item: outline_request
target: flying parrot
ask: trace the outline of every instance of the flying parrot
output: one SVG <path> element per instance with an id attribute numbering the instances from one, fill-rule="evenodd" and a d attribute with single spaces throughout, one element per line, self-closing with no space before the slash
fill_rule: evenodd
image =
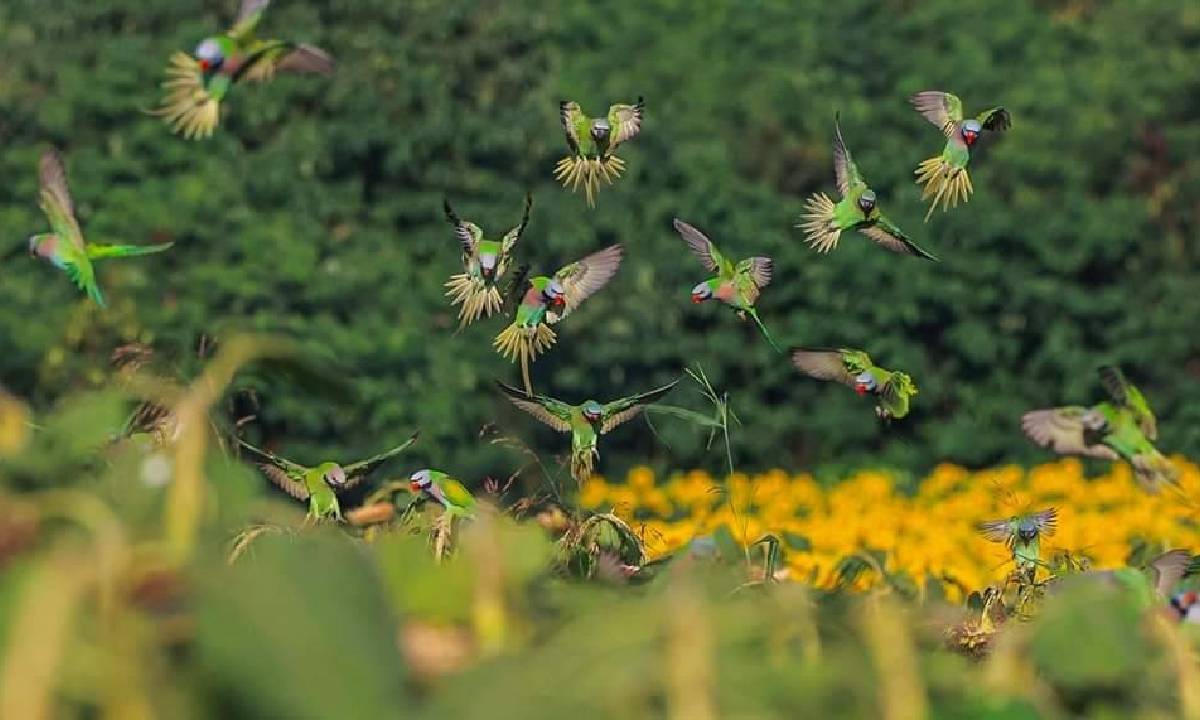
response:
<path id="1" fill-rule="evenodd" d="M 1031 440 L 1060 454 L 1074 454 L 1113 460 L 1123 459 L 1133 467 L 1135 476 L 1146 492 L 1157 492 L 1163 483 L 1175 483 L 1178 472 L 1170 462 L 1152 443 L 1157 437 L 1157 422 L 1143 394 L 1126 379 L 1118 368 L 1106 366 L 1099 369 L 1101 383 L 1111 397 L 1111 401 L 1101 402 L 1091 407 L 1069 406 L 1027 412 L 1022 418 L 1022 429 Z"/>
<path id="2" fill-rule="evenodd" d="M 923 185 L 922 200 L 934 197 L 925 218 L 926 223 L 941 200 L 943 212 L 950 207 L 956 207 L 960 200 L 965 203 L 973 191 L 967 168 L 974 147 L 983 131 L 1002 131 L 1011 127 L 1011 116 L 1003 106 L 996 106 L 985 110 L 975 117 L 964 119 L 961 100 L 953 94 L 939 91 L 924 91 L 913 95 L 908 99 L 916 111 L 941 130 L 947 139 L 941 155 L 922 161 L 914 173 L 918 184 Z"/>
<path id="3" fill-rule="evenodd" d="M 63 159 L 56 150 L 48 150 L 42 154 L 39 167 L 40 205 L 49 222 L 52 232 L 31 236 L 28 241 L 29 255 L 43 258 L 61 270 L 100 307 L 105 307 L 105 301 L 96 280 L 92 260 L 136 256 L 162 252 L 172 247 L 173 243 L 145 246 L 92 244 L 85 242 L 74 212 L 73 202 L 68 187 Z"/>
<path id="4" fill-rule="evenodd" d="M 309 503 L 309 517 L 316 520 L 328 519 L 343 520 L 336 494 L 355 486 L 375 470 L 410 447 L 419 436 L 415 432 L 406 442 L 392 449 L 364 460 L 347 465 L 326 461 L 312 467 L 307 467 L 254 446 L 240 438 L 236 438 L 239 444 L 264 460 L 259 466 L 265 476 L 292 497 Z"/>
<path id="5" fill-rule="evenodd" d="M 191 139 L 211 136 L 219 122 L 220 105 L 231 87 L 241 81 L 261 82 L 270 80 L 278 72 L 332 74 L 336 64 L 325 51 L 310 45 L 275 39 L 260 39 L 254 33 L 270 0 L 243 0 L 233 27 L 223 34 L 206 37 L 196 48 L 192 56 L 178 51 L 172 56 L 167 70 L 168 80 L 162 83 L 167 92 L 164 102 L 153 114 L 163 117 L 173 131 Z"/>
<path id="6" fill-rule="evenodd" d="M 510 360 L 520 360 L 527 391 L 532 392 L 528 374 L 528 364 L 555 343 L 556 336 L 550 325 L 556 324 L 576 309 L 584 301 L 607 284 L 620 266 L 623 251 L 621 245 L 612 245 L 558 270 L 552 277 L 543 275 L 534 277 L 523 284 L 523 293 L 516 307 L 514 321 L 497 335 L 494 342 L 497 351 Z"/>
<path id="7" fill-rule="evenodd" d="M 1164 552 L 1149 562 L 1144 568 L 1134 567 L 1123 567 L 1109 570 L 1089 571 L 1070 576 L 1063 582 L 1101 582 L 1130 594 L 1142 610 L 1161 606 L 1173 600 L 1171 593 L 1184 577 L 1191 574 L 1194 557 L 1186 551 L 1177 549 Z"/>
<path id="8" fill-rule="evenodd" d="M 677 384 L 677 380 L 669 384 L 647 392 L 603 403 L 590 399 L 579 405 L 573 405 L 545 395 L 527 393 L 497 381 L 498 386 L 514 405 L 557 431 L 573 435 L 570 465 L 572 477 L 581 484 L 592 475 L 594 459 L 599 458 L 598 439 L 623 423 L 636 417 L 648 405 L 656 402 L 669 393 Z"/>
<path id="9" fill-rule="evenodd" d="M 911 398 L 917 394 L 917 388 L 907 373 L 891 371 L 875 365 L 869 355 L 864 351 L 845 348 L 833 349 L 816 349 L 794 348 L 791 352 L 792 364 L 808 376 L 821 380 L 838 382 L 850 386 L 860 395 L 871 394 L 877 398 L 876 415 L 883 420 L 901 419 L 909 413 Z"/>
<path id="10" fill-rule="evenodd" d="M 734 308 L 743 320 L 747 315 L 753 319 L 770 345 L 778 352 L 782 352 L 773 339 L 762 322 L 755 308 L 755 304 L 761 292 L 772 280 L 773 262 L 768 256 L 758 256 L 747 258 L 735 264 L 724 256 L 711 240 L 693 226 L 676 218 L 673 222 L 675 228 L 694 255 L 698 257 L 707 270 L 719 273 L 715 276 L 695 286 L 691 292 L 692 303 L 700 303 L 714 298 Z"/>
<path id="11" fill-rule="evenodd" d="M 473 514 L 476 503 L 476 499 L 462 483 L 442 471 L 426 468 L 413 473 L 410 477 L 410 488 L 412 492 L 417 493 L 440 504 L 446 513 L 455 516 L 469 516 Z"/>
<path id="12" fill-rule="evenodd" d="M 853 160 L 840 131 L 840 123 L 835 119 L 834 159 L 836 182 L 841 198 L 836 204 L 825 193 L 815 193 L 806 202 L 807 211 L 796 226 L 803 229 L 811 246 L 823 253 L 835 248 L 843 231 L 856 229 L 880 246 L 897 253 L 912 255 L 935 261 L 936 257 L 919 246 L 905 235 L 878 207 L 876 194 L 866 183 Z"/>
<path id="13" fill-rule="evenodd" d="M 512 260 L 512 253 L 528 223 L 533 197 L 527 193 L 520 224 L 508 231 L 500 241 L 484 239 L 482 230 L 474 223 L 462 220 L 455 214 L 448 201 L 444 201 L 444 211 L 449 222 L 454 226 L 456 235 L 462 245 L 464 273 L 454 275 L 445 283 L 452 305 L 462 305 L 459 315 L 460 329 L 476 321 L 482 316 L 490 316 L 501 309 L 503 301 L 498 284 L 504 277 Z"/>
<path id="14" fill-rule="evenodd" d="M 624 161 L 614 154 L 621 144 L 635 137 L 640 131 L 644 109 L 644 99 L 640 96 L 635 105 L 613 104 L 604 118 L 590 118 L 583 114 L 578 102 L 560 101 L 560 116 L 570 153 L 556 164 L 555 178 L 574 191 L 583 186 L 588 206 L 593 208 L 601 179 L 610 184 L 624 171 Z"/>
<path id="15" fill-rule="evenodd" d="M 1025 576 L 1029 582 L 1033 582 L 1037 566 L 1042 564 L 1040 553 L 1040 538 L 1053 536 L 1056 529 L 1057 511 L 1054 507 L 1045 510 L 1013 516 L 1007 519 L 980 522 L 975 528 L 987 539 L 994 542 L 1002 542 L 1011 551 L 1017 572 Z"/>

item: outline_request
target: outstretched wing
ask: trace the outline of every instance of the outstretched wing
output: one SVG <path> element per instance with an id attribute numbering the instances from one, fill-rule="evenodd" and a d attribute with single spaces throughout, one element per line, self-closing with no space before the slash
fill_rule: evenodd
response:
<path id="1" fill-rule="evenodd" d="M 1138 388 L 1127 380 L 1120 368 L 1112 366 L 1104 366 L 1097 369 L 1102 385 L 1116 404 L 1130 411 L 1143 434 L 1152 441 L 1157 439 L 1157 424 L 1156 419 L 1145 398 Z"/>
<path id="2" fill-rule="evenodd" d="M 532 204 L 532 195 L 526 192 L 524 203 L 522 216 L 520 222 L 516 227 L 512 229 L 503 237 L 501 245 L 501 252 L 505 255 L 509 254 L 518 242 L 528 223 Z"/>
<path id="3" fill-rule="evenodd" d="M 929 121 L 940 129 L 946 137 L 950 137 L 955 130 L 955 126 L 964 119 L 961 100 L 953 94 L 939 91 L 924 91 L 912 95 L 909 100 L 913 107 Z"/>
<path id="4" fill-rule="evenodd" d="M 294 476 L 275 464 L 265 463 L 259 463 L 258 467 L 271 482 L 286 492 L 289 496 L 302 501 L 307 500 L 310 494 L 301 476 Z"/>
<path id="5" fill-rule="evenodd" d="M 865 352 L 841 349 L 817 349 L 793 348 L 790 354 L 793 365 L 802 372 L 816 379 L 841 383 L 853 387 L 855 383 L 855 376 L 871 364 L 869 356 Z M 865 360 L 866 365 L 862 367 L 854 367 Z"/>
<path id="6" fill-rule="evenodd" d="M 1057 516 L 1057 509 L 1053 507 L 1027 515 L 1026 519 L 1031 520 L 1037 527 L 1039 535 L 1049 537 L 1053 536 L 1056 530 Z"/>
<path id="7" fill-rule="evenodd" d="M 976 116 L 977 120 L 985 130 L 992 131 L 1002 131 L 1011 128 L 1011 114 L 1002 106 L 996 106 L 983 111 Z"/>
<path id="8" fill-rule="evenodd" d="M 582 111 L 578 103 L 573 101 L 560 101 L 560 119 L 569 146 L 573 153 L 579 154 L 579 134 L 586 131 L 585 127 L 589 121 Z"/>
<path id="9" fill-rule="evenodd" d="M 555 318 L 551 320 L 548 313 L 548 321 L 557 322 L 564 318 L 576 309 L 581 303 L 608 283 L 619 267 L 622 259 L 623 248 L 618 244 L 596 252 L 579 261 L 561 268 L 555 275 L 555 279 L 562 285 L 565 295 L 565 306 L 561 313 L 555 313 Z"/>
<path id="10" fill-rule="evenodd" d="M 756 290 L 754 294 L 757 298 L 758 291 L 765 287 L 771 282 L 773 271 L 773 262 L 770 257 L 762 256 L 757 256 L 745 259 L 738 263 L 735 275 L 747 277 L 752 280 Z"/>
<path id="11" fill-rule="evenodd" d="M 984 521 L 977 524 L 975 528 L 982 536 L 991 541 L 1005 543 L 1009 542 L 1013 534 L 1013 522 L 1009 519 L 1002 519 L 1000 520 Z"/>
<path id="12" fill-rule="evenodd" d="M 1165 552 L 1154 559 L 1148 566 L 1157 592 L 1162 597 L 1169 597 L 1172 590 L 1184 577 L 1193 561 L 1192 555 L 1185 550 L 1177 549 Z"/>
<path id="13" fill-rule="evenodd" d="M 496 384 L 514 405 L 559 432 L 571 432 L 571 406 L 559 400 L 542 395 L 531 395 L 497 380 Z"/>
<path id="14" fill-rule="evenodd" d="M 1119 459 L 1117 453 L 1107 446 L 1100 444 L 1088 444 L 1085 439 L 1085 429 L 1083 418 L 1088 409 L 1077 406 L 1066 406 L 1057 408 L 1037 410 L 1028 412 L 1023 415 L 1021 423 L 1023 432 L 1035 443 L 1060 454 L 1074 454 L 1113 460 Z"/>
<path id="15" fill-rule="evenodd" d="M 678 384 L 679 379 L 669 384 L 644 393 L 619 399 L 608 403 L 603 407 L 600 434 L 605 434 L 621 424 L 635 417 L 648 405 L 656 402 L 666 395 Z"/>
<path id="16" fill-rule="evenodd" d="M 608 113 L 608 120 L 610 128 L 611 139 L 609 144 L 610 152 L 620 144 L 633 138 L 639 133 L 644 111 L 644 98 L 639 96 L 635 105 L 621 104 L 615 104 L 610 107 Z"/>
<path id="17" fill-rule="evenodd" d="M 332 75 L 336 67 L 335 61 L 328 53 L 314 46 L 281 41 L 263 41 L 255 44 L 246 60 L 234 75 L 234 82 L 266 82 L 279 73 Z"/>
<path id="18" fill-rule="evenodd" d="M 723 277 L 731 277 L 734 272 L 733 264 L 727 260 L 711 240 L 695 227 L 675 217 L 672 225 L 686 243 L 693 254 L 699 258 L 707 270 L 717 272 Z"/>
<path id="19" fill-rule="evenodd" d="M 290 475 L 303 475 L 308 469 L 306 467 L 257 447 L 251 444 L 239 437 L 235 437 L 236 441 L 246 449 L 270 463 L 280 468 Z"/>
<path id="20" fill-rule="evenodd" d="M 251 35 L 269 4 L 270 0 L 243 0 L 233 26 L 227 34 L 237 40 L 242 41 Z"/>
<path id="21" fill-rule="evenodd" d="M 345 484 L 339 487 L 339 491 L 353 487 L 384 463 L 403 452 L 416 442 L 420 431 L 414 433 L 404 443 L 387 451 L 343 467 L 346 478 Z"/>
<path id="22" fill-rule="evenodd" d="M 851 188 L 864 183 L 860 173 L 845 143 L 840 127 L 840 118 L 835 116 L 835 129 L 834 156 L 836 184 L 840 193 L 844 196 L 849 192 Z"/>
<path id="23" fill-rule="evenodd" d="M 443 207 L 447 219 L 454 228 L 456 236 L 462 246 L 463 254 L 469 256 L 474 256 L 477 252 L 478 244 L 482 238 L 482 231 L 476 224 L 461 220 L 453 210 L 448 201 L 444 198 Z"/>
<path id="24" fill-rule="evenodd" d="M 901 229 L 886 216 L 881 213 L 877 218 L 875 224 L 860 228 L 862 233 L 877 244 L 893 252 L 915 256 L 937 262 L 938 258 L 921 247 L 907 236 Z"/>
<path id="25" fill-rule="evenodd" d="M 84 241 L 74 211 L 73 201 L 68 188 L 64 162 L 60 153 L 55 149 L 49 149 L 42 154 L 39 164 L 40 204 L 52 228 L 59 238 L 68 242 L 80 251 L 84 250 Z"/>

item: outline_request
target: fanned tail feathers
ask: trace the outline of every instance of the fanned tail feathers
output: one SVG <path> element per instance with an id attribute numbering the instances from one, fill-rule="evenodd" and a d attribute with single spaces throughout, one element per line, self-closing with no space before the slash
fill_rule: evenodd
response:
<path id="1" fill-rule="evenodd" d="M 1145 491 L 1156 494 L 1164 484 L 1176 484 L 1178 480 L 1178 471 L 1170 460 L 1156 450 L 1154 453 L 1134 456 L 1131 461 L 1136 479 Z"/>
<path id="2" fill-rule="evenodd" d="M 805 206 L 807 211 L 801 215 L 801 221 L 796 227 L 801 227 L 807 237 L 808 244 L 819 252 L 826 253 L 835 248 L 840 237 L 841 231 L 835 224 L 834 219 L 836 205 L 825 193 L 815 193 L 807 199 Z"/>
<path id="3" fill-rule="evenodd" d="M 503 301 L 500 291 L 493 285 L 489 285 L 479 278 L 475 278 L 465 274 L 458 274 L 451 277 L 444 285 L 447 289 L 446 296 L 450 298 L 452 305 L 461 305 L 459 313 L 459 326 L 460 330 L 484 316 L 489 317 L 502 309 Z"/>
<path id="4" fill-rule="evenodd" d="M 530 363 L 552 346 L 556 340 L 556 334 L 546 323 L 540 323 L 531 328 L 520 327 L 516 322 L 510 324 L 495 337 L 494 348 L 503 356 L 513 362 L 520 360 L 525 363 Z"/>
<path id="5" fill-rule="evenodd" d="M 573 451 L 570 460 L 570 471 L 573 478 L 577 483 L 582 484 L 591 477 L 594 471 L 594 460 L 598 453 L 594 450 Z"/>
<path id="6" fill-rule="evenodd" d="M 569 187 L 572 192 L 576 192 L 581 185 L 584 190 L 588 207 L 595 207 L 595 197 L 599 190 L 600 181 L 602 180 L 611 185 L 615 179 L 619 178 L 625 167 L 625 162 L 613 154 L 603 158 L 592 158 L 570 155 L 561 159 L 556 165 L 555 178 L 565 187 Z"/>
<path id="7" fill-rule="evenodd" d="M 170 125 L 173 132 L 181 134 L 188 139 L 211 137 L 219 121 L 219 101 L 213 98 L 203 87 L 202 73 L 196 60 L 184 52 L 177 52 L 171 56 L 167 71 L 168 79 L 162 84 L 168 93 L 162 105 L 149 113 L 161 117 Z"/>
<path id="8" fill-rule="evenodd" d="M 966 204 L 973 189 L 967 169 L 946 163 L 940 155 L 921 162 L 915 172 L 917 185 L 923 185 L 922 202 L 932 196 L 933 200 L 924 218 L 927 222 L 940 201 L 943 212 L 958 205 L 960 201 Z"/>

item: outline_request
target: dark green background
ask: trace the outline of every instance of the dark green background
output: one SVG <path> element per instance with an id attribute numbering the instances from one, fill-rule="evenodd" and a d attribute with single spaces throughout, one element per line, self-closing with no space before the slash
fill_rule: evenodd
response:
<path id="1" fill-rule="evenodd" d="M 477 438 L 489 420 L 551 452 L 565 443 L 497 399 L 491 377 L 517 382 L 518 372 L 490 349 L 498 318 L 458 334 L 441 285 L 457 269 L 458 249 L 440 210 L 447 195 L 462 215 L 497 235 L 515 224 L 526 189 L 536 194 L 531 225 L 519 249 L 521 259 L 548 270 L 615 241 L 625 244 L 627 259 L 611 285 L 560 327 L 560 344 L 533 368 L 537 387 L 570 400 L 630 393 L 669 381 L 685 366 L 701 363 L 746 423 L 733 437 L 739 467 L 836 470 L 882 464 L 918 474 L 942 459 L 974 465 L 1046 458 L 1019 433 L 1018 417 L 1027 407 L 1096 398 L 1095 365 L 1120 361 L 1164 418 L 1161 447 L 1192 454 L 1200 441 L 1200 282 L 1196 275 L 1200 176 L 1200 4 L 1186 0 L 919 2 L 490 2 L 276 1 L 261 31 L 320 44 L 341 62 L 334 79 L 283 78 L 268 87 L 236 87 L 216 138 L 186 143 L 140 110 L 155 106 L 166 58 L 229 23 L 237 3 L 121 0 L 94 3 L 6 0 L 0 7 L 0 237 L 13 246 L 45 227 L 36 204 L 36 157 L 49 142 L 64 149 L 84 231 L 93 241 L 177 241 L 170 254 L 105 264 L 99 275 L 112 307 L 101 314 L 51 268 L 20 255 L 0 267 L 0 382 L 43 407 L 68 391 L 105 382 L 111 349 L 133 339 L 152 344 L 163 363 L 191 376 L 198 336 L 252 330 L 287 332 L 344 364 L 360 397 L 338 405 L 272 379 L 257 381 L 261 435 L 298 459 L 373 452 L 422 428 L 417 457 L 468 478 L 509 473 L 520 459 Z M 911 417 L 887 430 L 876 424 L 869 403 L 842 388 L 804 380 L 724 307 L 689 305 L 688 290 L 706 275 L 670 228 L 676 214 L 705 230 L 731 255 L 771 254 L 777 270 L 759 308 L 781 343 L 862 346 L 883 364 L 909 370 L 921 390 Z M 827 257 L 809 251 L 792 225 L 808 193 L 833 190 L 830 138 L 838 109 L 848 144 L 894 220 L 944 261 L 936 265 L 891 255 L 852 233 Z M 1015 124 L 976 158 L 973 201 L 924 225 L 912 168 L 940 148 L 940 135 L 904 102 L 909 93 L 931 87 L 955 90 L 970 110 L 1003 102 Z M 622 150 L 629 171 L 592 209 L 555 185 L 550 172 L 564 150 L 556 102 L 574 97 L 592 114 L 640 95 L 648 107 L 642 135 Z M 633 463 L 721 469 L 724 455 L 704 449 L 704 431 L 661 417 L 657 441 L 641 421 L 605 439 L 601 470 L 615 476 Z M 700 409 L 703 402 L 690 387 L 671 401 Z"/>

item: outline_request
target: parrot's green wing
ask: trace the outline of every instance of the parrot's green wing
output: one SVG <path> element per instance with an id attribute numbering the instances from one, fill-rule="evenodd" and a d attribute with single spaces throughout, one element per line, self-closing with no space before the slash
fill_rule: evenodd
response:
<path id="1" fill-rule="evenodd" d="M 526 192 L 524 203 L 522 216 L 519 224 L 508 232 L 503 238 L 501 244 L 501 252 L 506 255 L 510 253 L 519 240 L 525 229 L 528 223 L 532 205 L 532 195 Z"/>
<path id="2" fill-rule="evenodd" d="M 1112 460 L 1118 459 L 1117 452 L 1100 443 L 1089 444 L 1085 437 L 1084 417 L 1090 412 L 1087 408 L 1076 406 L 1054 408 L 1030 411 L 1023 415 L 1021 423 L 1023 432 L 1035 443 L 1060 454 L 1074 454 Z"/>
<path id="3" fill-rule="evenodd" d="M 257 455 L 263 459 L 285 471 L 289 475 L 296 475 L 301 476 L 310 469 L 302 465 L 276 455 L 253 445 L 239 437 L 235 437 L 236 441 L 244 448 Z"/>
<path id="4" fill-rule="evenodd" d="M 255 44 L 247 58 L 233 76 L 233 82 L 266 82 L 279 73 L 332 75 L 336 66 L 335 62 L 329 54 L 315 46 L 282 41 L 265 41 Z"/>
<path id="5" fill-rule="evenodd" d="M 339 487 L 339 491 L 355 486 L 384 463 L 402 453 L 415 443 L 420 433 L 415 431 L 405 442 L 387 451 L 343 467 L 346 479 L 345 484 Z"/>
<path id="6" fill-rule="evenodd" d="M 579 154 L 579 141 L 580 135 L 586 135 L 588 131 L 589 120 L 583 113 L 578 103 L 573 101 L 560 101 L 560 117 L 569 147 L 575 154 Z"/>
<path id="7" fill-rule="evenodd" d="M 963 112 L 961 100 L 953 94 L 939 91 L 923 91 L 915 94 L 908 99 L 913 107 L 930 122 L 941 130 L 946 137 L 950 137 L 954 133 L 956 125 L 963 120 Z"/>
<path id="8" fill-rule="evenodd" d="M 841 383 L 853 387 L 855 383 L 855 376 L 873 366 L 873 362 L 866 352 L 850 349 L 803 348 L 793 348 L 790 352 L 792 363 L 798 370 L 816 379 Z"/>
<path id="9" fill-rule="evenodd" d="M 770 257 L 756 256 L 739 261 L 735 271 L 734 278 L 738 288 L 748 302 L 752 305 L 756 302 L 761 290 L 769 284 L 772 278 L 773 270 L 773 262 Z"/>
<path id="10" fill-rule="evenodd" d="M 881 392 L 886 402 L 894 406 L 900 406 L 907 408 L 909 399 L 917 394 L 917 389 L 910 376 L 902 372 L 895 371 L 890 373 L 890 377 L 883 385 Z"/>
<path id="11" fill-rule="evenodd" d="M 543 395 L 531 395 L 497 380 L 496 384 L 514 405 L 559 432 L 571 432 L 571 412 L 572 406 L 559 400 Z"/>
<path id="12" fill-rule="evenodd" d="M 1102 385 L 1116 404 L 1130 411 L 1134 417 L 1136 423 L 1143 434 L 1152 441 L 1157 439 L 1157 424 L 1156 419 L 1145 397 L 1136 386 L 1129 382 L 1119 368 L 1112 366 L 1102 366 L 1098 371 Z"/>
<path id="13" fill-rule="evenodd" d="M 607 118 L 609 123 L 611 138 L 609 145 L 610 151 L 614 150 L 618 145 L 631 139 L 639 133 L 644 111 L 644 97 L 639 97 L 635 105 L 621 104 L 615 104 L 610 107 Z"/>
<path id="14" fill-rule="evenodd" d="M 612 401 L 603 406 L 600 434 L 605 434 L 621 424 L 635 417 L 648 405 L 656 402 L 666 395 L 678 384 L 679 379 L 669 384 L 644 393 Z"/>
<path id="15" fill-rule="evenodd" d="M 244 41 L 252 36 L 253 32 L 271 0 L 243 0 L 233 26 L 227 34 L 235 40 Z"/>
<path id="16" fill-rule="evenodd" d="M 983 111 L 976 116 L 977 121 L 979 122 L 983 129 L 990 131 L 1002 131 L 1011 128 L 1011 114 L 1002 106 L 996 106 Z"/>
<path id="17" fill-rule="evenodd" d="M 144 246 L 124 245 L 90 244 L 86 246 L 87 255 L 93 259 L 99 259 L 119 257 L 128 257 L 152 254 L 162 252 L 173 247 L 174 242 Z"/>
<path id="18" fill-rule="evenodd" d="M 105 301 L 95 279 L 94 269 L 90 263 L 85 260 L 76 260 L 63 257 L 60 261 L 64 271 L 77 287 L 86 292 L 89 297 L 101 307 L 106 307 Z M 71 252 L 72 256 L 78 252 Z"/>
<path id="19" fill-rule="evenodd" d="M 445 498 L 454 506 L 468 509 L 474 507 L 476 500 L 473 495 L 463 484 L 453 478 L 445 477 L 440 481 L 440 488 Z"/>
<path id="20" fill-rule="evenodd" d="M 709 238 L 693 226 L 675 217 L 673 221 L 673 226 L 688 246 L 692 253 L 699 258 L 707 270 L 718 273 L 722 278 L 730 279 L 734 276 L 735 270 L 733 263 L 724 256 Z"/>
<path id="21" fill-rule="evenodd" d="M 990 541 L 1008 543 L 1015 531 L 1015 523 L 1014 519 L 1001 519 L 981 522 L 975 525 L 976 530 L 984 537 Z"/>
<path id="22" fill-rule="evenodd" d="M 461 244 L 464 255 L 475 255 L 479 243 L 482 239 L 482 230 L 473 223 L 461 220 L 453 210 L 448 201 L 444 198 L 443 205 L 444 212 L 447 219 L 455 229 L 455 234 Z"/>
<path id="23" fill-rule="evenodd" d="M 863 179 L 846 145 L 841 131 L 839 118 L 835 117 L 835 131 L 834 154 L 836 184 L 843 197 L 854 187 L 865 184 Z"/>
<path id="24" fill-rule="evenodd" d="M 62 240 L 80 251 L 84 251 L 84 241 L 74 211 L 73 201 L 67 183 L 65 167 L 61 154 L 56 149 L 49 149 L 42 154 L 39 165 L 40 205 L 56 235 Z"/>
<path id="25" fill-rule="evenodd" d="M 880 213 L 877 218 L 875 224 L 860 228 L 861 232 L 870 239 L 890 251 L 919 257 L 937 262 L 938 258 L 918 245 L 906 235 L 886 216 Z"/>
<path id="26" fill-rule="evenodd" d="M 561 312 L 551 310 L 547 315 L 547 321 L 553 324 L 564 318 L 576 309 L 585 300 L 607 284 L 620 266 L 623 251 L 621 245 L 611 245 L 561 269 L 553 276 L 562 285 L 565 295 L 565 306 Z"/>

